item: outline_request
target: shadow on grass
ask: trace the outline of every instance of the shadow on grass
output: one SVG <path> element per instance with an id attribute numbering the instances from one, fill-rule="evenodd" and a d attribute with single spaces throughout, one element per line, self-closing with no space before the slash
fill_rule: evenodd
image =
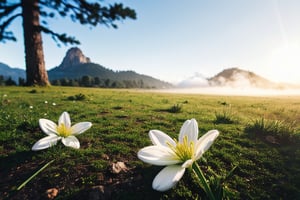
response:
<path id="1" fill-rule="evenodd" d="M 127 173 L 113 174 L 108 171 L 104 172 L 102 175 L 104 179 L 100 181 L 98 180 L 92 185 L 84 187 L 79 190 L 70 192 L 65 192 L 60 194 L 59 199 L 71 199 L 75 200 L 88 199 L 110 199 L 135 200 L 146 199 L 144 200 L 160 199 L 165 194 L 160 192 L 154 191 L 152 188 L 152 181 L 153 179 L 160 169 L 158 168 L 149 167 L 143 168 L 139 167 L 126 172 Z"/>
<path id="2" fill-rule="evenodd" d="M 18 191 L 16 190 L 18 186 L 34 173 L 37 169 L 38 164 L 32 162 L 32 157 L 34 153 L 35 152 L 29 151 L 21 151 L 23 152 L 19 152 L 11 154 L 5 157 L 1 157 L 0 160 L 0 178 L 1 176 L 0 183 L 0 196 L 4 198 L 5 199 L 12 199 L 12 198 Z"/>
<path id="3" fill-rule="evenodd" d="M 38 170 L 48 162 L 46 161 L 37 161 L 32 159 L 36 152 L 26 151 L 22 152 L 18 152 L 5 157 L 1 157 L 0 162 L 0 193 L 1 199 L 47 199 L 46 190 L 53 188 L 59 189 L 57 199 L 160 199 L 164 193 L 157 192 L 152 189 L 152 182 L 155 176 L 161 168 L 152 166 L 146 167 L 139 166 L 133 168 L 126 172 L 122 172 L 118 174 L 113 174 L 108 168 L 100 171 L 92 171 L 86 166 L 79 164 L 70 169 L 70 172 L 62 173 L 62 167 L 64 167 L 64 161 L 56 161 L 26 184 L 22 189 L 18 190 L 17 189 L 20 185 Z"/>
<path id="4" fill-rule="evenodd" d="M 136 200 L 143 199 L 160 199 L 162 193 L 153 190 L 151 185 L 153 179 L 155 175 L 154 169 L 150 167 L 148 168 L 140 169 L 136 169 L 132 171 L 130 176 L 125 178 L 121 178 L 122 180 L 113 184 L 104 187 L 104 193 L 101 193 L 100 197 L 105 197 L 101 199 L 128 199 Z M 99 187 L 94 187 L 85 191 L 88 196 L 86 197 L 90 198 L 94 195 L 99 196 L 97 190 L 99 191 Z M 78 195 L 78 198 L 74 199 L 81 199 L 82 195 Z"/>

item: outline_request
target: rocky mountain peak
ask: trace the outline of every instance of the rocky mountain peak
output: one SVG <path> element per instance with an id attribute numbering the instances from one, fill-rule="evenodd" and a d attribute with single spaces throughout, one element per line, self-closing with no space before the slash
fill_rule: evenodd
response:
<path id="1" fill-rule="evenodd" d="M 71 66 L 75 66 L 80 64 L 91 63 L 90 58 L 86 57 L 78 47 L 73 47 L 68 50 L 65 57 L 64 58 L 62 62 L 59 66 L 61 69 L 65 69 Z"/>

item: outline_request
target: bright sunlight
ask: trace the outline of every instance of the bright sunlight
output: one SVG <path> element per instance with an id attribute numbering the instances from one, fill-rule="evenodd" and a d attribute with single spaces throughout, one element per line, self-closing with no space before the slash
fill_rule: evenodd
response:
<path id="1" fill-rule="evenodd" d="M 295 72 L 299 71 L 300 63 L 300 46 L 295 44 L 296 45 L 287 45 L 283 47 L 275 49 L 272 53 L 269 62 L 269 68 L 268 66 L 269 71 L 268 73 L 273 80 L 279 82 L 300 83 L 300 74 Z"/>

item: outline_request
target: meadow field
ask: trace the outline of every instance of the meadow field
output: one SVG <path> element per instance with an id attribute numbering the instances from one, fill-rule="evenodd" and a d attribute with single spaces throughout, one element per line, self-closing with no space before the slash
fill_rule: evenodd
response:
<path id="1" fill-rule="evenodd" d="M 155 176 L 162 168 L 144 163 L 137 158 L 137 151 L 151 143 L 147 132 L 155 128 L 168 134 L 173 138 L 177 138 L 180 128 L 185 120 L 195 118 L 198 123 L 200 136 L 212 129 L 218 129 L 220 134 L 211 147 L 198 162 L 207 179 L 211 180 L 210 185 L 214 187 L 215 180 L 222 180 L 230 170 L 236 167 L 231 177 L 220 183 L 234 194 L 234 199 L 300 199 L 300 96 L 227 96 L 192 94 L 175 94 L 143 90 L 138 90 L 61 87 L 52 86 L 48 88 L 30 87 L 0 87 L 0 199 L 124 199 L 206 199 L 205 195 L 192 173 L 186 173 L 176 186 L 167 192 L 158 192 L 152 189 L 152 182 Z M 55 146 L 39 151 L 30 150 L 35 142 L 46 136 L 39 126 L 39 119 L 44 118 L 57 122 L 59 117 L 66 110 L 69 114 L 73 123 L 88 121 L 93 123 L 91 128 L 77 137 L 80 142 L 80 149 L 67 148 L 59 141 Z M 123 162 L 126 166 L 118 172 L 112 169 L 117 162 Z M 29 181 L 22 184 L 44 166 L 46 166 Z"/>

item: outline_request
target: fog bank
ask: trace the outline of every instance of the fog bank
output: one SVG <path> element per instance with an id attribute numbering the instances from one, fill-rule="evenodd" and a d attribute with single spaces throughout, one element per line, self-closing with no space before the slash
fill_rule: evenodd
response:
<path id="1" fill-rule="evenodd" d="M 245 88 L 239 87 L 215 87 L 211 86 L 213 87 L 202 87 L 194 88 L 196 87 L 186 88 L 176 88 L 157 90 L 160 92 L 172 93 L 193 94 L 205 94 L 216 95 L 220 95 L 227 96 L 225 95 L 236 96 L 300 96 L 300 88 L 298 89 L 265 89 L 250 87 L 243 87 Z"/>

